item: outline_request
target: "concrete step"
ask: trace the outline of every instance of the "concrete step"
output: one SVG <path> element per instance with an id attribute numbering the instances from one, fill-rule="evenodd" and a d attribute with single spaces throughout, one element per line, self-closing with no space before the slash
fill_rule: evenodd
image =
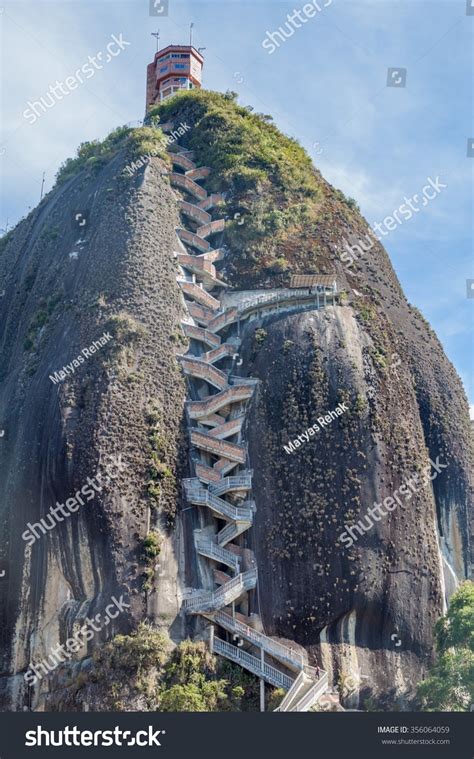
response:
<path id="1" fill-rule="evenodd" d="M 215 542 L 209 538 L 195 535 L 195 542 L 196 550 L 202 555 L 215 561 L 228 566 L 235 572 L 239 572 L 239 557 L 232 552 L 220 546 Z"/>
<path id="2" fill-rule="evenodd" d="M 218 483 L 221 479 L 221 474 L 213 468 L 201 463 L 195 463 L 195 471 L 198 478 L 203 482 L 207 484 L 212 483 Z"/>
<path id="3" fill-rule="evenodd" d="M 220 346 L 220 337 L 201 327 L 199 327 L 183 322 L 182 325 L 185 334 L 188 338 L 197 340 L 207 345 L 212 348 Z"/>
<path id="4" fill-rule="evenodd" d="M 221 495 L 225 493 L 246 490 L 250 490 L 252 485 L 252 473 L 249 471 L 244 471 L 234 476 L 224 478 L 218 482 L 210 484 L 209 489 L 212 492 L 216 495 Z"/>
<path id="5" fill-rule="evenodd" d="M 202 209 L 207 210 L 219 204 L 224 202 L 224 195 L 221 193 L 212 193 L 206 198 L 200 201 L 199 205 Z"/>
<path id="6" fill-rule="evenodd" d="M 209 167 L 202 166 L 200 167 L 195 167 L 186 172 L 186 176 L 194 181 L 198 181 L 208 177 L 212 171 Z"/>
<path id="7" fill-rule="evenodd" d="M 203 200 L 207 198 L 207 191 L 191 179 L 185 175 L 174 172 L 170 172 L 168 175 L 172 186 L 184 190 L 194 197 L 200 200 Z"/>
<path id="8" fill-rule="evenodd" d="M 245 420 L 245 415 L 241 415 L 232 419 L 217 427 L 215 427 L 208 433 L 212 436 L 222 440 L 227 438 L 240 432 L 242 428 L 243 423 Z"/>
<path id="9" fill-rule="evenodd" d="M 221 232 L 225 229 L 225 219 L 218 219 L 220 220 L 211 221 L 201 226 L 196 230 L 196 234 L 202 238 L 206 238 L 211 235 Z"/>
<path id="10" fill-rule="evenodd" d="M 214 621 L 229 632 L 236 634 L 243 638 L 247 641 L 262 648 L 274 658 L 283 662 L 284 664 L 297 672 L 303 671 L 306 661 L 302 654 L 286 646 L 241 622 L 225 612 L 218 612 L 212 616 Z"/>
<path id="11" fill-rule="evenodd" d="M 187 308 L 190 316 L 202 326 L 206 327 L 213 318 L 213 312 L 206 308 L 195 303 L 187 303 Z"/>
<path id="12" fill-rule="evenodd" d="M 217 541 L 219 545 L 223 547 L 251 527 L 252 522 L 232 522 L 222 529 L 217 533 Z"/>
<path id="13" fill-rule="evenodd" d="M 196 205 L 183 200 L 179 200 L 178 203 L 181 212 L 193 220 L 200 224 L 206 224 L 211 222 L 211 215 L 203 209 Z"/>
<path id="14" fill-rule="evenodd" d="M 251 654 L 239 647 L 233 645 L 214 636 L 212 644 L 213 653 L 222 655 L 261 678 L 275 687 L 280 687 L 286 690 L 290 689 L 293 682 L 292 678 L 273 666 L 261 661 L 261 659 Z"/>
<path id="15" fill-rule="evenodd" d="M 217 332 L 236 321 L 238 318 L 238 310 L 236 307 L 227 309 L 221 313 L 216 316 L 209 322 L 208 327 L 212 332 Z"/>
<path id="16" fill-rule="evenodd" d="M 179 283 L 182 290 L 188 297 L 200 305 L 202 305 L 214 312 L 218 311 L 221 303 L 209 293 L 205 289 L 194 283 L 192 283 L 181 280 Z"/>
<path id="17" fill-rule="evenodd" d="M 224 407 L 230 404 L 247 400 L 251 397 L 254 391 L 254 387 L 249 385 L 244 385 L 240 386 L 232 386 L 221 392 L 199 401 L 186 401 L 186 405 L 188 413 L 191 419 L 200 419 L 210 414 L 215 413 Z"/>
<path id="18" fill-rule="evenodd" d="M 171 159 L 173 164 L 179 166 L 187 172 L 192 170 L 196 168 L 196 164 L 186 155 L 183 153 L 170 153 Z"/>
<path id="19" fill-rule="evenodd" d="M 225 441 L 218 440 L 208 433 L 191 429 L 190 435 L 192 444 L 198 448 L 231 461 L 244 464 L 247 458 L 247 449 L 243 446 Z"/>
<path id="20" fill-rule="evenodd" d="M 188 502 L 194 505 L 201 505 L 206 506 L 220 516 L 235 521 L 243 521 L 252 522 L 253 518 L 253 513 L 252 509 L 247 507 L 243 508 L 234 506 L 228 502 L 216 496 L 207 490 L 199 483 L 198 487 L 194 483 L 195 477 L 183 481 Z"/>
<path id="21" fill-rule="evenodd" d="M 236 346 L 231 343 L 223 343 L 217 347 L 212 350 L 202 354 L 201 358 L 208 363 L 212 364 L 225 357 L 231 357 L 235 355 L 236 351 Z"/>
<path id="22" fill-rule="evenodd" d="M 202 252 L 208 252 L 211 248 L 211 244 L 206 240 L 202 237 L 183 228 L 177 228 L 176 232 L 179 238 L 184 244 L 192 247 Z"/>
<path id="23" fill-rule="evenodd" d="M 195 358 L 190 358 L 186 356 L 178 356 L 184 372 L 189 375 L 206 381 L 218 390 L 223 390 L 228 387 L 227 376 L 226 374 L 215 367 Z"/>
<path id="24" fill-rule="evenodd" d="M 238 462 L 228 460 L 227 458 L 220 458 L 213 466 L 215 470 L 219 472 L 222 477 L 228 475 L 238 464 Z"/>

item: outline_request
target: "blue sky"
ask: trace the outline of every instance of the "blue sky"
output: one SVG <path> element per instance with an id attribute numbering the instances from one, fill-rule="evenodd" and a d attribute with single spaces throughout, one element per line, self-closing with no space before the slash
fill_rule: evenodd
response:
<path id="1" fill-rule="evenodd" d="M 0 10 L 2 85 L 2 116 L 0 136 L 1 188 L 0 228 L 10 227 L 38 202 L 43 171 L 46 191 L 53 185 L 56 170 L 81 142 L 104 137 L 114 126 L 143 118 L 146 64 L 152 59 L 156 44 L 150 33 L 160 28 L 162 45 L 189 41 L 189 22 L 194 22 L 194 45 L 205 47 L 204 86 L 210 89 L 238 91 L 240 103 L 272 115 L 280 129 L 300 140 L 326 178 L 358 202 L 369 224 L 380 221 L 425 186 L 428 176 L 448 185 L 435 199 L 383 239 L 408 298 L 432 324 L 461 377 L 472 404 L 474 400 L 472 333 L 474 300 L 466 298 L 466 279 L 474 279 L 472 174 L 474 158 L 467 158 L 467 140 L 474 136 L 472 83 L 474 15 L 467 15 L 466 0 L 418 2 L 319 0 L 320 10 L 271 54 L 261 46 L 267 32 L 277 31 L 294 9 L 302 9 L 307 0 L 292 2 L 224 0 L 169 0 L 168 16 L 149 16 L 149 0 L 76 2 L 19 1 L 5 2 Z M 22 115 L 28 103 L 45 95 L 50 85 L 74 74 L 92 55 L 105 50 L 113 33 L 131 44 L 32 124 Z M 386 87 L 388 67 L 407 69 L 406 88 Z"/>

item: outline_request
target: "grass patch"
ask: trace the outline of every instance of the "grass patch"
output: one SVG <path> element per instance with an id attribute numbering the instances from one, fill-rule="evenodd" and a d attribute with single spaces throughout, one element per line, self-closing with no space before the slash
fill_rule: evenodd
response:
<path id="1" fill-rule="evenodd" d="M 211 174 L 206 183 L 208 192 L 226 192 L 226 213 L 231 220 L 226 229 L 226 244 L 231 249 L 229 279 L 243 273 L 255 282 L 262 273 L 274 278 L 284 279 L 289 269 L 297 264 L 304 266 L 293 249 L 287 251 L 284 244 L 290 235 L 301 233 L 318 218 L 318 211 L 321 199 L 320 180 L 307 153 L 297 141 L 282 134 L 265 114 L 258 114 L 237 104 L 235 93 L 222 94 L 203 90 L 180 92 L 161 105 L 151 109 L 150 115 L 163 121 L 185 122 L 192 127 L 179 142 L 185 147 L 194 151 L 196 164 L 210 166 Z"/>
<path id="2" fill-rule="evenodd" d="M 109 163 L 119 151 L 126 149 L 128 160 L 136 160 L 140 157 L 150 153 L 169 160 L 166 150 L 165 136 L 159 127 L 148 126 L 132 129 L 125 126 L 115 128 L 103 141 L 95 140 L 81 143 L 74 158 L 68 158 L 61 166 L 56 176 L 56 183 L 61 184 L 84 170 L 90 171 L 93 175 L 97 173 Z"/>

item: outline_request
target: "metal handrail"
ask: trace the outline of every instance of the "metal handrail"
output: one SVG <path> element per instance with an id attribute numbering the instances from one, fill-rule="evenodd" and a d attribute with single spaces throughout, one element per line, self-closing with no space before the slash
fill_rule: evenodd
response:
<path id="1" fill-rule="evenodd" d="M 221 407 L 232 401 L 233 398 L 235 402 L 246 400 L 252 396 L 253 392 L 253 387 L 241 385 L 242 386 L 231 386 L 225 390 L 201 400 L 195 401 L 186 401 L 186 405 L 190 413 L 200 412 L 202 416 L 206 416 L 215 405 Z"/>
<path id="2" fill-rule="evenodd" d="M 250 641 L 264 648 L 278 658 L 284 658 L 298 666 L 302 670 L 305 665 L 303 655 L 296 652 L 284 645 L 257 631 L 234 618 L 224 612 L 218 612 L 213 619 L 227 629 L 240 633 Z"/>
<path id="3" fill-rule="evenodd" d="M 194 376 L 206 379 L 216 386 L 221 390 L 228 386 L 227 375 L 219 369 L 197 358 L 190 358 L 187 356 L 180 356 L 178 357 L 182 364 L 184 369 L 191 373 Z"/>
<path id="4" fill-rule="evenodd" d="M 274 685 L 283 687 L 287 690 L 290 688 L 293 682 L 292 678 L 281 672 L 274 667 L 264 662 L 263 667 L 261 662 L 258 658 L 239 648 L 217 637 L 214 637 L 213 644 L 213 649 L 215 652 L 225 656 L 238 663 L 244 664 L 243 666 L 259 676 L 270 681 Z"/>
<path id="5" fill-rule="evenodd" d="M 232 567 L 236 571 L 238 571 L 240 564 L 240 558 L 232 552 L 223 548 L 209 538 L 196 538 L 195 543 L 197 550 L 219 560 L 227 565 Z"/>
<path id="6" fill-rule="evenodd" d="M 223 478 L 219 483 L 209 485 L 209 490 L 216 495 L 219 495 L 231 489 L 240 489 L 238 485 L 242 485 L 242 489 L 250 489 L 252 482 L 252 476 L 249 474 L 245 475 L 236 475 Z"/>
<path id="7" fill-rule="evenodd" d="M 310 708 L 326 690 L 328 685 L 328 676 L 327 672 L 325 672 L 320 678 L 304 696 L 302 699 L 295 704 L 294 711 L 299 711 L 303 712 Z"/>
<path id="8" fill-rule="evenodd" d="M 221 499 L 208 491 L 203 489 L 190 488 L 186 490 L 187 499 L 192 503 L 200 505 L 206 505 L 221 514 L 226 516 L 233 521 L 252 521 L 253 517 L 253 511 L 249 508 L 244 508 L 236 507 Z"/>

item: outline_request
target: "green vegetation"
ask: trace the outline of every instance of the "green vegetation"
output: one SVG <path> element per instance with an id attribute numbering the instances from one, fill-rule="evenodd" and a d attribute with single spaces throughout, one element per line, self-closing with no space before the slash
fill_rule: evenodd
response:
<path id="1" fill-rule="evenodd" d="M 121 150 L 126 150 L 127 159 L 136 160 L 141 156 L 150 153 L 169 160 L 164 142 L 165 136 L 159 127 L 148 126 L 135 129 L 123 126 L 115 129 L 102 141 L 96 140 L 82 143 L 79 147 L 75 158 L 68 158 L 61 166 L 56 177 L 57 184 L 60 184 L 84 170 L 88 170 L 95 174 L 99 171 Z"/>
<path id="2" fill-rule="evenodd" d="M 149 468 L 148 473 L 149 478 L 146 484 L 146 489 L 152 508 L 158 509 L 160 507 L 166 512 L 171 523 L 176 509 L 177 489 L 176 478 L 169 463 L 175 460 L 176 452 L 165 436 L 161 431 L 163 423 L 163 415 L 156 403 L 152 403 L 149 408 L 146 417 L 149 427 L 148 440 L 150 448 Z"/>
<path id="3" fill-rule="evenodd" d="M 0 253 L 2 253 L 7 246 L 9 242 L 12 238 L 13 232 L 13 230 L 11 230 L 6 233 L 0 238 Z"/>
<path id="4" fill-rule="evenodd" d="M 371 355 L 376 365 L 383 369 L 387 368 L 387 362 L 385 353 L 381 350 L 375 347 L 371 351 Z"/>
<path id="5" fill-rule="evenodd" d="M 114 339 L 109 342 L 103 350 L 102 355 L 108 359 L 109 363 L 117 368 L 120 379 L 125 380 L 135 366 L 136 360 L 136 351 L 137 345 L 141 337 L 145 335 L 146 331 L 145 327 L 141 324 L 132 316 L 126 312 L 124 311 L 110 317 L 106 324 L 106 330 L 110 332 Z"/>
<path id="6" fill-rule="evenodd" d="M 238 711 L 248 708 L 258 711 L 258 680 L 230 662 L 220 660 L 210 653 L 206 643 L 185 640 L 172 650 L 170 640 L 146 623 L 141 623 L 136 630 L 128 635 L 118 635 L 95 652 L 93 657 L 94 665 L 87 674 L 81 673 L 73 684 L 75 692 L 94 684 L 104 687 L 104 705 L 107 709 L 118 710 L 130 708 L 130 702 L 140 703 L 143 709 L 154 711 Z M 276 704 L 280 696 L 272 700 Z"/>
<path id="7" fill-rule="evenodd" d="M 266 330 L 262 328 L 259 328 L 255 330 L 253 338 L 256 345 L 260 347 L 266 339 L 267 335 L 268 334 Z"/>
<path id="8" fill-rule="evenodd" d="M 335 190 L 337 198 L 347 205 L 350 209 L 359 213 L 361 212 L 359 206 L 354 198 L 346 196 L 341 190 Z"/>
<path id="9" fill-rule="evenodd" d="M 277 128 L 268 122 L 268 117 L 251 113 L 245 108 L 236 104 L 236 93 L 221 94 L 204 90 L 194 90 L 180 93 L 162 105 L 151 109 L 150 116 L 158 115 L 161 121 L 172 120 L 177 116 L 192 127 L 188 135 L 188 145 L 198 152 L 200 164 L 212 166 L 219 182 L 223 182 L 226 188 L 236 192 L 257 188 L 260 182 L 272 181 L 288 197 L 293 193 L 307 197 L 315 197 L 319 191 L 312 169 L 311 161 L 303 149 L 296 141 L 281 134 Z"/>
<path id="10" fill-rule="evenodd" d="M 113 335 L 117 342 L 126 345 L 133 345 L 145 332 L 145 328 L 132 316 L 125 312 L 120 312 L 120 313 L 111 317 L 107 324 L 107 328 Z"/>
<path id="11" fill-rule="evenodd" d="M 366 322 L 374 320 L 376 318 L 377 312 L 374 306 L 370 304 L 359 303 L 357 307 L 359 315 L 362 321 Z"/>
<path id="12" fill-rule="evenodd" d="M 58 291 L 48 298 L 41 298 L 39 302 L 39 308 L 35 314 L 29 326 L 26 338 L 23 343 L 24 350 L 30 351 L 34 346 L 41 330 L 47 323 L 49 319 L 62 297 L 62 293 Z"/>
<path id="13" fill-rule="evenodd" d="M 172 473 L 168 466 L 162 460 L 166 453 L 166 443 L 165 439 L 157 430 L 153 430 L 150 436 L 150 443 L 152 448 L 150 470 L 151 468 L 150 475 L 154 483 L 161 481 L 162 479 L 172 477 Z"/>
<path id="14" fill-rule="evenodd" d="M 145 569 L 143 573 L 144 581 L 142 588 L 144 591 L 149 592 L 153 589 L 153 579 L 155 575 L 155 559 L 159 556 L 161 549 L 161 538 L 158 532 L 152 531 L 144 538 L 142 545 L 142 552 L 146 565 Z"/>
<path id="15" fill-rule="evenodd" d="M 153 560 L 160 554 L 161 546 L 161 541 L 160 537 L 158 533 L 152 531 L 144 538 L 142 546 L 144 555 L 147 560 Z"/>
<path id="16" fill-rule="evenodd" d="M 184 641 L 175 650 L 172 655 L 165 671 L 164 682 L 160 695 L 160 711 L 197 711 L 202 712 L 223 710 L 228 699 L 228 695 L 226 691 L 227 681 L 216 676 L 217 664 L 215 657 L 208 650 L 206 644 L 202 642 L 194 643 L 190 641 Z"/>
<path id="17" fill-rule="evenodd" d="M 284 246 L 289 236 L 304 231 L 308 224 L 316 220 L 321 199 L 318 176 L 308 155 L 295 140 L 284 135 L 271 123 L 268 116 L 254 113 L 236 103 L 236 93 L 223 94 L 202 90 L 181 92 L 150 111 L 152 117 L 158 116 L 162 121 L 186 122 L 191 128 L 180 141 L 185 147 L 194 150 L 197 164 L 209 166 L 212 170 L 207 185 L 209 191 L 228 193 L 226 212 L 231 220 L 226 229 L 226 242 L 232 250 L 232 266 L 255 279 L 262 271 L 280 279 L 295 261 L 298 254 L 293 248 L 288 252 Z"/>
<path id="18" fill-rule="evenodd" d="M 435 626 L 437 661 L 431 670 L 428 678 L 419 684 L 417 694 L 421 708 L 426 711 L 469 711 L 474 701 L 474 583 L 466 580 L 452 597 L 447 615 L 439 620 Z"/>
<path id="19" fill-rule="evenodd" d="M 58 238 L 59 234 L 59 227 L 55 225 L 51 226 L 45 225 L 40 235 L 40 239 L 44 241 L 53 241 Z"/>
<path id="20" fill-rule="evenodd" d="M 356 415 L 361 416 L 367 407 L 367 402 L 364 396 L 360 394 L 357 394 L 355 401 L 353 405 L 352 410 Z"/>

